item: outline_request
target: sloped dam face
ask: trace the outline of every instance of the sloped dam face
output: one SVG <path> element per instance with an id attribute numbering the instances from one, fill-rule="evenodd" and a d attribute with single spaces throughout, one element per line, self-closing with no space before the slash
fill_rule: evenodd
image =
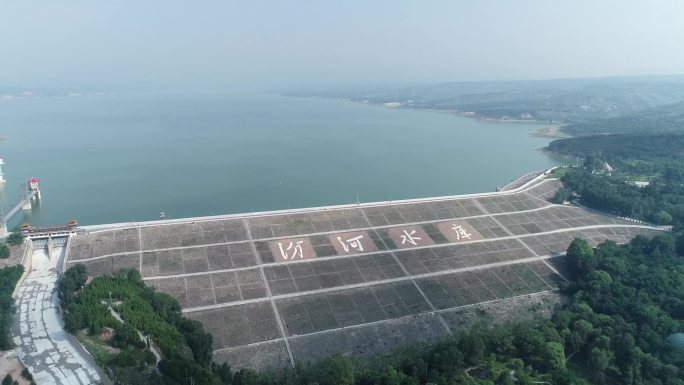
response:
<path id="1" fill-rule="evenodd" d="M 146 283 L 177 298 L 187 316 L 201 321 L 214 336 L 215 360 L 229 362 L 232 367 L 284 366 L 337 353 L 368 354 L 448 336 L 463 323 L 458 312 L 471 305 L 519 300 L 523 296 L 554 291 L 564 279 L 560 256 L 575 237 L 582 237 L 595 244 L 607 239 L 625 243 L 637 234 L 652 234 L 660 229 L 571 207 L 551 204 L 548 200 L 560 186 L 560 181 L 537 177 L 506 192 L 252 214 L 132 224 L 92 226 L 70 240 L 67 266 L 82 262 L 91 275 L 107 274 L 124 267 L 140 269 Z"/>

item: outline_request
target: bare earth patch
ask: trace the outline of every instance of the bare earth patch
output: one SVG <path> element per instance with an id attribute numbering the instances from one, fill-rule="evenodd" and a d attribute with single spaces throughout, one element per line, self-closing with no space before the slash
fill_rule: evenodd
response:
<path id="1" fill-rule="evenodd" d="M 28 385 L 31 383 L 23 377 L 21 373 L 24 368 L 13 349 L 9 351 L 4 352 L 0 357 L 0 378 L 4 378 L 8 374 L 21 385 Z"/>

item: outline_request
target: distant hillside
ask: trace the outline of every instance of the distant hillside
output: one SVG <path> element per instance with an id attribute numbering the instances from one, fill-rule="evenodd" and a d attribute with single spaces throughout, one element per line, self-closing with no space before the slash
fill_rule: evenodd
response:
<path id="1" fill-rule="evenodd" d="M 559 154 L 585 157 L 591 155 L 599 155 L 603 159 L 608 160 L 620 158 L 625 159 L 638 159 L 642 160 L 653 159 L 684 159 L 684 133 L 674 134 L 635 134 L 617 134 L 586 136 L 573 138 L 554 140 L 546 147 L 547 151 Z"/>
<path id="2" fill-rule="evenodd" d="M 670 123 L 666 112 L 668 107 L 658 116 L 658 107 L 678 106 L 684 113 L 684 76 L 665 76 L 660 77 L 644 77 L 569 79 L 531 81 L 467 82 L 398 87 L 376 87 L 336 89 L 296 90 L 283 93 L 289 96 L 310 96 L 348 99 L 354 101 L 380 105 L 390 103 L 405 108 L 419 108 L 456 111 L 473 117 L 504 119 L 526 119 L 568 123 L 573 135 L 582 135 L 601 132 L 613 132 L 636 131 L 643 127 L 669 127 L 676 123 Z M 648 123 L 640 121 L 642 110 L 655 115 L 645 118 Z M 629 117 L 628 121 L 608 120 L 618 117 Z M 631 129 L 620 129 L 626 123 Z"/>
<path id="3" fill-rule="evenodd" d="M 684 133 L 684 102 L 666 105 L 647 109 L 637 112 L 633 112 L 624 116 L 614 117 L 594 120 L 586 122 L 569 124 L 563 128 L 563 131 L 574 136 L 608 133 L 649 132 L 652 133 L 661 132 L 663 133 L 670 132 L 674 133 L 679 132 Z"/>

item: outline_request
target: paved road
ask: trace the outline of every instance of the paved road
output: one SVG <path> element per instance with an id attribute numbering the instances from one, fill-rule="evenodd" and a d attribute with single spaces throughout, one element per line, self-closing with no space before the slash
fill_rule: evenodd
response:
<path id="1" fill-rule="evenodd" d="M 57 292 L 57 273 L 55 269 L 55 262 L 50 260 L 45 249 L 33 250 L 31 270 L 19 288 L 17 298 L 18 318 L 15 322 L 13 335 L 17 353 L 24 364 L 32 373 L 36 383 L 42 385 L 87 385 L 100 383 L 100 377 L 92 360 L 63 328 L 60 313 Z M 64 252 L 63 247 L 54 248 L 55 260 Z"/>
<path id="2" fill-rule="evenodd" d="M 498 190 L 502 192 L 514 190 L 524 185 L 528 182 L 532 180 L 544 172 L 534 171 L 536 172 L 531 172 L 520 177 L 512 181 Z"/>

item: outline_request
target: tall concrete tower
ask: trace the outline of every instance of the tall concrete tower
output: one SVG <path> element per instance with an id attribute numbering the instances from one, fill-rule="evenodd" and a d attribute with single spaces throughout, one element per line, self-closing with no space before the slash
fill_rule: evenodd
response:
<path id="1" fill-rule="evenodd" d="M 27 181 L 29 192 L 35 194 L 32 196 L 36 199 L 40 200 L 41 198 L 41 194 L 39 186 L 39 181 L 36 177 L 32 177 Z"/>

